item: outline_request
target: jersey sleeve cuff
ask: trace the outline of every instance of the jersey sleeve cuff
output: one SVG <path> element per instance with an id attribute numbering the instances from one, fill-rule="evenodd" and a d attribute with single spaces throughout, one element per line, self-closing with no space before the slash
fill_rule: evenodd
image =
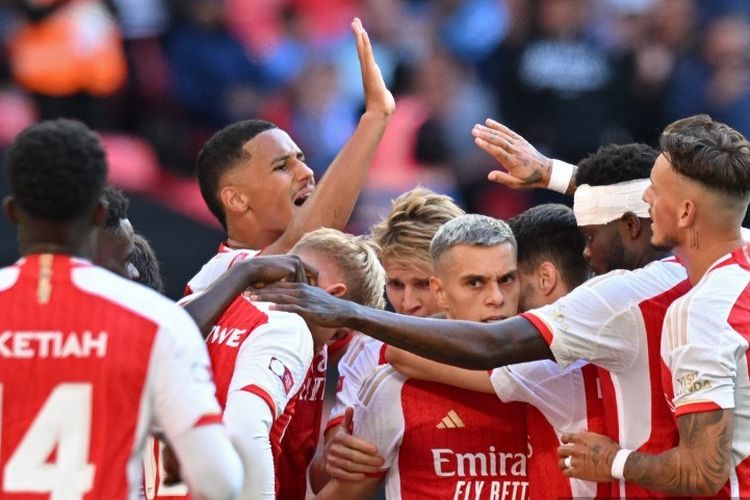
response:
<path id="1" fill-rule="evenodd" d="M 276 405 L 272 397 L 266 390 L 261 387 L 257 385 L 252 384 L 244 387 L 240 390 L 248 392 L 253 394 L 259 397 L 264 400 L 269 407 L 274 421 L 277 418 Z"/>
<path id="2" fill-rule="evenodd" d="M 326 433 L 332 428 L 338 425 L 342 425 L 342 424 L 345 419 L 344 415 L 340 415 L 329 420 L 325 427 L 324 431 L 324 435 Z"/>
<path id="3" fill-rule="evenodd" d="M 551 345 L 553 340 L 553 336 L 552 332 L 543 320 L 533 314 L 529 312 L 523 312 L 520 316 L 531 322 L 534 327 L 538 330 L 540 334 L 548 345 Z"/>
<path id="4" fill-rule="evenodd" d="M 700 401 L 702 402 L 686 403 L 675 408 L 675 417 L 679 417 L 683 415 L 690 414 L 708 412 L 722 410 L 723 408 L 716 403 L 712 401 Z"/>
<path id="5" fill-rule="evenodd" d="M 335 354 L 343 349 L 344 350 L 346 349 L 352 340 L 354 335 L 350 332 L 344 337 L 329 345 L 328 350 L 329 355 Z"/>

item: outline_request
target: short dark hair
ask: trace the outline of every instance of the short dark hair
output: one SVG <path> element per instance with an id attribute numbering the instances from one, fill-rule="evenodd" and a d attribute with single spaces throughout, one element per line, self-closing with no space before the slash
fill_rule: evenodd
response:
<path id="1" fill-rule="evenodd" d="M 610 185 L 623 182 L 649 178 L 651 170 L 660 152 L 654 148 L 643 143 L 633 143 L 624 145 L 608 145 L 599 148 L 597 152 L 590 155 L 579 162 L 575 177 L 577 187 L 582 185 L 599 186 Z"/>
<path id="2" fill-rule="evenodd" d="M 198 154 L 196 165 L 197 178 L 203 198 L 209 209 L 226 230 L 226 220 L 224 210 L 218 193 L 220 178 L 240 160 L 248 156 L 243 147 L 246 143 L 260 133 L 278 127 L 274 124 L 264 120 L 252 119 L 235 123 L 224 128 L 213 135 L 205 144 Z"/>
<path id="3" fill-rule="evenodd" d="M 136 233 L 134 236 L 134 249 L 131 258 L 131 262 L 138 271 L 139 276 L 135 281 L 151 288 L 163 294 L 164 288 L 163 281 L 161 275 L 159 261 L 153 249 L 145 237 Z"/>
<path id="4" fill-rule="evenodd" d="M 736 198 L 746 198 L 750 191 L 750 144 L 741 133 L 722 123 L 713 120 L 710 116 L 702 114 L 675 121 L 665 128 L 660 138 L 660 146 L 666 158 L 677 172 L 710 189 L 730 195 Z"/>
<path id="5" fill-rule="evenodd" d="M 544 204 L 529 209 L 508 221 L 517 241 L 518 249 L 518 267 L 523 272 L 531 272 L 544 261 L 550 261 L 558 268 L 567 285 L 572 289 L 588 279 L 589 271 L 587 263 L 583 256 L 585 240 L 578 227 L 573 211 L 566 206 L 559 204 Z"/>
<path id="6" fill-rule="evenodd" d="M 129 201 L 122 192 L 111 185 L 107 185 L 104 189 L 103 196 L 107 204 L 107 218 L 105 222 L 105 229 L 110 230 L 115 230 L 119 228 L 121 220 L 127 218 L 127 210 L 129 205 Z"/>
<path id="7" fill-rule="evenodd" d="M 5 172 L 11 192 L 20 208 L 31 216 L 53 221 L 70 221 L 82 216 L 92 210 L 101 197 L 107 174 L 107 163 L 105 153 L 97 135 L 79 121 L 59 119 L 41 122 L 24 130 L 14 141 L 6 152 Z"/>

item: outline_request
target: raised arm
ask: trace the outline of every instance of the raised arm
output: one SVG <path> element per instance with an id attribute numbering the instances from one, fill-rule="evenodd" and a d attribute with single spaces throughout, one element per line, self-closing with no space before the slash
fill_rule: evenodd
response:
<path id="1" fill-rule="evenodd" d="M 476 145 L 498 161 L 505 170 L 493 170 L 488 175 L 489 180 L 513 189 L 548 188 L 555 168 L 557 174 L 555 181 L 560 182 L 560 167 L 553 164 L 553 159 L 548 158 L 537 150 L 521 136 L 507 127 L 491 119 L 487 119 L 484 125 L 476 124 L 472 131 Z M 568 181 L 566 187 L 556 189 L 570 195 L 575 191 L 575 175 L 571 175 L 569 181 L 565 175 L 563 179 Z M 575 166 L 568 166 L 573 168 L 575 174 Z"/>
<path id="2" fill-rule="evenodd" d="M 426 358 L 455 366 L 477 370 L 540 359 L 552 359 L 551 351 L 538 330 L 527 319 L 516 317 L 495 323 L 479 323 L 475 322 L 411 317 L 365 307 L 346 300 L 338 299 L 315 287 L 293 283 L 279 283 L 253 292 L 252 298 L 277 303 L 276 309 L 299 314 L 309 322 L 328 327 L 346 326 L 376 338 L 392 346 L 406 350 Z"/>
<path id="3" fill-rule="evenodd" d="M 624 464 L 624 479 L 649 489 L 675 495 L 715 495 L 728 481 L 731 466 L 733 410 L 717 410 L 707 412 L 687 414 L 677 418 L 680 439 L 678 446 L 658 455 L 636 452 L 629 453 Z M 562 442 L 570 444 L 560 447 L 561 467 L 567 476 L 603 482 L 612 480 L 612 466 L 615 456 L 620 449 L 618 445 L 608 438 L 597 434 L 588 432 L 562 436 Z M 570 455 L 572 467 L 566 467 L 565 460 Z"/>
<path id="4" fill-rule="evenodd" d="M 297 213 L 281 238 L 264 249 L 264 254 L 285 253 L 307 232 L 323 227 L 343 229 L 350 217 L 368 174 L 376 149 L 383 135 L 389 119 L 395 109 L 395 101 L 385 84 L 380 70 L 375 60 L 369 38 L 359 19 L 355 18 L 351 25 L 355 36 L 365 98 L 365 111 L 354 133 L 333 161 L 310 198 Z"/>

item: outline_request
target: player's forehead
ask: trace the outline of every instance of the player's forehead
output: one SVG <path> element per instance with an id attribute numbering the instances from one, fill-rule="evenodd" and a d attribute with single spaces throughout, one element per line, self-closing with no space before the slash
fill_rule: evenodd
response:
<path id="1" fill-rule="evenodd" d="M 250 157 L 251 162 L 271 163 L 275 159 L 287 155 L 295 155 L 300 152 L 300 149 L 287 133 L 278 127 L 261 132 L 244 144 L 243 149 Z"/>
<path id="2" fill-rule="evenodd" d="M 516 270 L 517 264 L 516 252 L 514 247 L 509 241 L 492 246 L 457 245 L 445 252 L 446 259 L 439 259 L 447 265 L 441 265 L 438 273 L 446 273 L 456 276 L 476 275 L 490 277 L 501 276 Z"/>
<path id="3" fill-rule="evenodd" d="M 387 278 L 391 280 L 397 279 L 405 282 L 414 280 L 419 281 L 427 279 L 432 275 L 430 262 L 426 262 L 419 267 L 416 262 L 411 262 L 401 261 L 392 257 L 383 257 L 382 262 Z"/>
<path id="4" fill-rule="evenodd" d="M 670 179 L 675 173 L 668 159 L 661 153 L 657 158 L 651 171 L 650 179 L 653 186 L 662 185 Z"/>

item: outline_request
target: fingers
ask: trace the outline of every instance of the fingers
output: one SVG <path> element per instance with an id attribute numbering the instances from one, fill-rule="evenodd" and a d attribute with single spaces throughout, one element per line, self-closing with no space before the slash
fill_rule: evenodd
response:
<path id="1" fill-rule="evenodd" d="M 338 433 L 331 442 L 326 451 L 326 461 L 327 465 L 334 469 L 338 469 L 347 473 L 377 473 L 384 462 L 382 458 L 377 455 L 377 448 L 370 443 L 349 434 Z"/>
<path id="2" fill-rule="evenodd" d="M 344 419 L 342 423 L 345 429 L 351 434 L 353 431 L 353 408 L 347 407 L 345 410 Z"/>
<path id="3" fill-rule="evenodd" d="M 513 176 L 505 172 L 495 170 L 488 174 L 488 179 L 492 182 L 512 188 L 516 188 L 520 186 L 520 181 Z"/>
<path id="4" fill-rule="evenodd" d="M 344 481 L 352 481 L 352 482 L 365 480 L 366 476 L 364 473 L 351 473 L 341 468 L 335 467 L 330 464 L 326 464 L 326 473 L 333 479 Z"/>
<path id="5" fill-rule="evenodd" d="M 583 438 L 583 433 L 563 433 L 560 439 L 563 444 L 582 444 L 585 442 Z"/>
<path id="6" fill-rule="evenodd" d="M 511 129 L 500 123 L 490 118 L 486 118 L 485 125 L 490 128 L 503 133 L 515 139 L 523 140 L 523 137 L 518 134 Z"/>

